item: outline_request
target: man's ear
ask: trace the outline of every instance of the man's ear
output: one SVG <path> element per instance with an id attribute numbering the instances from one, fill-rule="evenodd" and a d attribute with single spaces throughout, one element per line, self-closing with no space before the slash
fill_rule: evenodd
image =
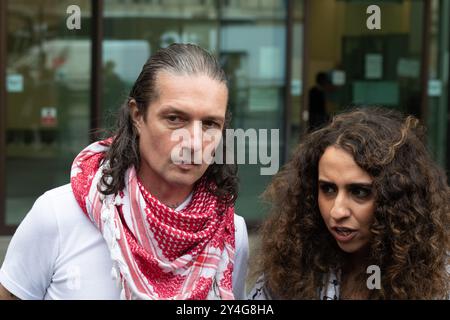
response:
<path id="1" fill-rule="evenodd" d="M 137 103 L 135 99 L 130 99 L 128 103 L 129 110 L 131 119 L 133 124 L 133 126 L 136 130 L 138 133 L 140 130 L 141 124 L 143 120 L 142 118 L 142 114 L 140 112 L 138 108 Z"/>

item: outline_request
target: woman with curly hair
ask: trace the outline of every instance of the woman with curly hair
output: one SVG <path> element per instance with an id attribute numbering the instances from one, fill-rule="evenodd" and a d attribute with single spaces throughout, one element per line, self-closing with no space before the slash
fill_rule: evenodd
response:
<path id="1" fill-rule="evenodd" d="M 363 108 L 335 116 L 330 124 L 308 135 L 295 151 L 291 160 L 276 176 L 263 195 L 271 205 L 271 214 L 262 227 L 262 254 L 258 256 L 260 269 L 255 272 L 260 276 L 249 295 L 251 299 L 447 299 L 450 285 L 448 272 L 450 193 L 445 174 L 432 160 L 423 142 L 424 130 L 413 116 L 404 117 L 396 112 L 378 108 Z M 371 286 L 372 270 L 379 271 L 379 285 Z"/>

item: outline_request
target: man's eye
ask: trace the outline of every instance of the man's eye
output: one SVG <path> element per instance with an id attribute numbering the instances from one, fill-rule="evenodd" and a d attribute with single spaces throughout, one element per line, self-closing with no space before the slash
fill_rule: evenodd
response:
<path id="1" fill-rule="evenodd" d="M 202 123 L 203 127 L 208 128 L 206 129 L 213 128 L 220 128 L 220 126 L 217 122 L 211 121 L 203 121 Z"/>
<path id="2" fill-rule="evenodd" d="M 182 121 L 182 120 L 179 116 L 175 115 L 169 115 L 167 118 L 167 120 L 171 123 L 178 123 Z"/>

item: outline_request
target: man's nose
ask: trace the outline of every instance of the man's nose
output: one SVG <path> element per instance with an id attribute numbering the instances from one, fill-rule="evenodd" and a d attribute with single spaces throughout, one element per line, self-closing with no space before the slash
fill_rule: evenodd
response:
<path id="1" fill-rule="evenodd" d="M 335 220 L 340 220 L 349 217 L 351 214 L 351 209 L 349 205 L 349 201 L 344 193 L 338 193 L 337 197 L 336 197 L 332 208 L 330 212 L 331 217 Z"/>
<path id="2" fill-rule="evenodd" d="M 191 149 L 194 153 L 199 151 L 202 150 L 203 143 L 202 128 L 202 122 L 200 121 L 194 121 L 190 129 L 191 139 Z"/>

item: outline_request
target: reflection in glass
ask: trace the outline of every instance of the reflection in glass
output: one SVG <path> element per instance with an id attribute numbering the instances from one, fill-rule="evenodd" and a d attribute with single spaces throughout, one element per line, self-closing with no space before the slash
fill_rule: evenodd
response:
<path id="1" fill-rule="evenodd" d="M 431 31 L 430 44 L 430 55 L 429 78 L 430 82 L 435 85 L 429 87 L 428 111 L 427 115 L 428 135 L 428 146 L 437 162 L 443 167 L 447 167 L 447 171 L 450 176 L 450 149 L 447 144 L 450 138 L 450 117 L 447 116 L 448 110 L 448 98 L 449 92 L 445 88 L 449 87 L 448 83 L 449 79 L 450 17 L 450 2 L 446 1 L 432 0 L 432 7 Z"/>
<path id="2" fill-rule="evenodd" d="M 220 57 L 230 81 L 230 98 L 229 107 L 233 115 L 233 128 L 248 129 L 280 129 L 279 137 L 282 137 L 284 104 L 286 29 L 286 10 L 284 1 L 224 1 L 221 8 L 220 33 Z M 263 218 L 265 211 L 258 197 L 264 190 L 272 176 L 260 174 L 261 163 L 258 157 L 258 165 L 247 164 L 239 166 L 240 189 L 237 204 L 237 212 L 242 215 L 250 222 L 256 222 Z M 267 147 L 270 153 L 272 146 L 268 137 L 267 141 L 259 142 L 256 148 L 247 144 L 246 150 L 247 160 L 251 151 Z M 280 141 L 277 146 L 279 159 L 283 153 L 284 147 L 284 141 Z"/>
<path id="3" fill-rule="evenodd" d="M 6 131 L 6 225 L 17 225 L 31 207 L 37 197 L 47 190 L 69 182 L 71 162 L 78 151 L 88 143 L 90 67 L 90 31 L 86 20 L 90 14 L 90 0 L 81 1 L 41 0 L 37 1 L 16 0 L 7 2 L 7 108 Z M 66 8 L 74 3 L 80 7 L 82 15 L 81 30 L 68 30 L 66 24 Z"/>
<path id="4" fill-rule="evenodd" d="M 367 28 L 368 15 L 366 11 L 368 5 L 360 2 L 332 0 L 319 0 L 311 2 L 311 24 L 309 38 L 310 57 L 307 83 L 308 91 L 314 84 L 316 75 L 321 72 L 326 72 L 331 79 L 334 86 L 327 93 L 326 101 L 328 114 L 333 114 L 340 111 L 350 105 L 381 105 L 419 116 L 420 116 L 420 79 L 421 57 L 422 53 L 423 1 L 408 0 L 400 1 L 372 1 L 371 4 L 378 5 L 382 13 L 381 30 L 371 30 Z"/>
<path id="5" fill-rule="evenodd" d="M 182 43 L 195 43 L 212 52 L 217 52 L 217 39 L 218 27 L 216 1 L 198 1 L 194 0 L 182 1 L 145 1 L 111 0 L 104 3 L 104 21 L 103 64 L 103 126 L 110 129 L 113 124 L 114 116 L 119 107 L 126 99 L 130 89 L 139 74 L 144 63 L 154 52 L 175 42 Z"/>
<path id="6" fill-rule="evenodd" d="M 285 66 L 285 28 L 286 10 L 284 1 L 246 1 L 234 0 L 226 1 L 200 0 L 178 1 L 146 1 L 112 0 L 105 2 L 104 13 L 103 69 L 104 75 L 103 98 L 103 122 L 105 127 L 111 127 L 116 110 L 125 99 L 146 58 L 160 48 L 175 42 L 188 43 L 195 43 L 218 55 L 229 78 L 230 94 L 229 107 L 233 115 L 232 127 L 246 129 L 281 129 L 284 104 Z M 262 218 L 262 210 L 259 205 L 258 197 L 273 176 L 260 176 L 260 165 L 240 165 L 239 174 L 241 180 L 240 193 L 237 204 L 237 212 L 250 220 L 258 220 Z M 282 141 L 277 147 L 281 156 L 284 145 Z M 269 135 L 268 148 L 271 148 Z M 247 158 L 250 149 L 247 145 Z"/>

